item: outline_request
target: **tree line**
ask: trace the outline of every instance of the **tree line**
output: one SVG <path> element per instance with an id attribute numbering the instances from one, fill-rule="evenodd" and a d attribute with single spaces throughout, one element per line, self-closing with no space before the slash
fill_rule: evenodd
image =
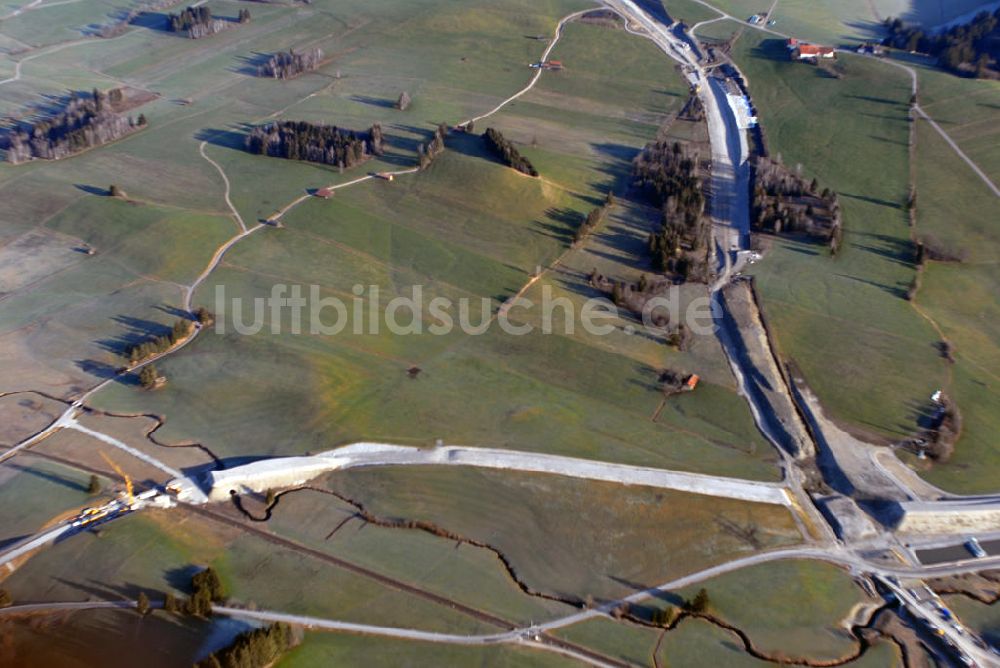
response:
<path id="1" fill-rule="evenodd" d="M 950 397 L 942 393 L 936 411 L 931 417 L 929 427 L 925 430 L 926 444 L 923 451 L 932 459 L 939 462 L 947 462 L 953 453 L 955 444 L 959 438 L 962 430 L 962 417 L 957 405 Z"/>
<path id="2" fill-rule="evenodd" d="M 837 194 L 828 188 L 820 190 L 817 178 L 807 181 L 798 174 L 789 170 L 777 160 L 759 157 L 752 163 L 752 178 L 753 188 L 751 214 L 751 226 L 754 230 L 775 233 L 798 233 L 820 238 L 828 243 L 832 254 L 836 254 L 842 243 L 842 226 L 840 206 Z"/>
<path id="3" fill-rule="evenodd" d="M 657 304 L 646 312 L 648 301 L 661 294 L 671 284 L 670 280 L 662 276 L 650 278 L 642 273 L 636 282 L 615 279 L 602 274 L 596 267 L 588 274 L 588 285 L 608 295 L 617 308 L 628 310 L 642 320 L 648 317 L 650 323 L 655 327 L 663 330 L 665 344 L 684 352 L 690 342 L 690 333 L 682 322 L 671 326 L 669 309 Z"/>
<path id="4" fill-rule="evenodd" d="M 582 221 L 574 232 L 574 243 L 579 243 L 589 235 L 604 219 L 608 211 L 615 202 L 613 191 L 609 191 L 606 197 L 604 204 L 591 210 Z"/>
<path id="5" fill-rule="evenodd" d="M 216 34 L 226 28 L 230 21 L 213 17 L 211 10 L 208 6 L 202 5 L 197 7 L 188 7 L 177 14 L 170 13 L 167 17 L 167 29 L 172 32 L 186 32 L 190 38 L 197 39 Z M 251 21 L 250 9 L 240 9 L 238 14 L 237 21 L 242 24 Z"/>
<path id="6" fill-rule="evenodd" d="M 955 26 L 936 34 L 927 34 L 919 25 L 908 25 L 898 18 L 885 19 L 884 26 L 888 34 L 884 41 L 885 45 L 901 49 L 926 53 L 938 57 L 940 64 L 948 70 L 967 76 L 994 78 L 998 76 L 1000 56 L 1000 8 L 992 13 L 985 11 L 979 12 L 969 23 Z"/>
<path id="7" fill-rule="evenodd" d="M 195 668 L 264 668 L 275 664 L 284 653 L 298 642 L 298 636 L 289 625 L 284 623 L 275 623 L 265 627 L 253 629 L 237 635 L 230 644 L 210 654 L 204 659 L 195 664 Z"/>
<path id="8" fill-rule="evenodd" d="M 515 146 L 498 131 L 493 128 L 488 128 L 482 136 L 489 151 L 502 160 L 505 164 L 522 173 L 535 177 L 539 175 L 536 169 L 527 158 L 521 155 Z"/>
<path id="9" fill-rule="evenodd" d="M 359 133 L 324 124 L 316 124 L 305 121 L 275 121 L 252 129 L 246 138 L 245 144 L 248 151 L 252 153 L 295 160 L 301 160 L 337 166 L 342 169 L 352 167 L 365 161 L 374 155 L 381 155 L 385 149 L 381 127 L 378 123 L 374 124 L 367 133 Z"/>
<path id="10" fill-rule="evenodd" d="M 678 142 L 662 134 L 649 143 L 633 161 L 633 179 L 636 186 L 643 189 L 660 208 L 661 222 L 658 230 L 651 232 L 647 240 L 647 250 L 654 268 L 686 280 L 703 280 L 707 278 L 711 226 L 704 215 L 705 199 L 698 167 L 698 154 L 692 154 Z"/>
<path id="11" fill-rule="evenodd" d="M 286 52 L 279 52 L 274 54 L 263 64 L 258 66 L 257 75 L 261 77 L 269 77 L 279 79 L 288 79 L 293 78 L 305 72 L 315 70 L 322 62 L 324 53 L 320 48 L 314 48 L 306 51 L 297 52 L 291 49 Z"/>
<path id="12" fill-rule="evenodd" d="M 169 333 L 162 335 L 151 337 L 141 342 L 126 347 L 124 354 L 129 360 L 130 364 L 135 364 L 155 355 L 165 352 L 182 340 L 190 336 L 194 328 L 194 324 L 191 320 L 184 318 L 179 318 L 174 323 Z"/>
<path id="13" fill-rule="evenodd" d="M 95 90 L 90 95 L 72 92 L 61 112 L 30 124 L 11 134 L 7 151 L 7 160 L 15 164 L 35 158 L 48 159 L 60 159 L 81 151 L 116 140 L 148 124 L 143 114 L 136 119 L 116 113 L 112 108 L 122 101 L 123 94 L 118 88 L 113 101 L 110 97 L 111 93 Z"/>
<path id="14" fill-rule="evenodd" d="M 428 167 L 434 159 L 444 151 L 445 147 L 444 137 L 447 135 L 448 130 L 446 125 L 442 123 L 438 125 L 431 140 L 427 145 L 420 143 L 417 148 L 419 168 L 422 170 Z"/>
<path id="15" fill-rule="evenodd" d="M 281 655 L 301 640 L 301 633 L 286 624 L 276 623 L 268 626 L 249 630 L 236 636 L 230 644 L 213 652 L 194 664 L 194 668 L 264 668 L 277 662 Z M 182 614 L 206 618 L 212 616 L 212 603 L 226 601 L 225 590 L 217 572 L 210 566 L 192 575 L 191 581 L 191 595 L 183 602 L 169 592 L 165 593 L 163 601 L 163 611 L 173 614 Z M 136 611 L 143 616 L 150 614 L 152 607 L 148 595 L 140 590 L 136 600 Z M 0 608 L 13 603 L 5 591 L 0 588 Z"/>

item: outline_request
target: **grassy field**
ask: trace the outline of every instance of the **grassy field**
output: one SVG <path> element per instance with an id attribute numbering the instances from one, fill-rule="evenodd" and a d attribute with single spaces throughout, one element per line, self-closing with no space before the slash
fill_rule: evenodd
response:
<path id="1" fill-rule="evenodd" d="M 751 668 L 775 664 L 759 660 L 744 652 L 738 640 L 728 632 L 704 621 L 692 619 L 682 621 L 676 630 L 665 635 L 659 652 L 660 664 L 680 666 L 697 665 L 710 661 L 719 665 L 734 666 Z M 900 668 L 905 665 L 895 645 L 889 642 L 879 642 L 855 660 L 842 665 L 850 666 L 854 668 L 880 668 L 887 667 Z"/>
<path id="2" fill-rule="evenodd" d="M 758 650 L 770 656 L 823 661 L 832 661 L 852 656 L 859 644 L 840 623 L 851 614 L 853 606 L 865 600 L 864 594 L 844 571 L 823 563 L 804 561 L 789 561 L 759 565 L 714 578 L 651 603 L 655 608 L 667 603 L 677 607 L 683 598 L 691 598 L 700 586 L 707 589 L 711 603 L 709 612 L 744 632 Z M 741 641 L 730 632 L 702 620 L 686 619 L 664 634 L 650 629 L 600 618 L 564 629 L 558 633 L 572 641 L 635 664 L 649 665 L 654 648 L 667 665 L 762 665 L 766 664 L 744 652 Z M 881 666 L 902 664 L 891 644 L 881 642 L 849 665 Z M 651 604 L 639 604 L 633 610 L 644 617 Z"/>
<path id="3" fill-rule="evenodd" d="M 49 425 L 65 410 L 65 404 L 31 392 L 5 395 L 0 398 L 0 447 L 12 446 Z"/>
<path id="4" fill-rule="evenodd" d="M 994 647 L 1000 648 L 1000 607 L 995 603 L 987 605 L 960 595 L 946 596 L 946 604 L 970 630 Z"/>
<path id="5" fill-rule="evenodd" d="M 708 591 L 713 613 L 744 631 L 761 651 L 793 657 L 807 657 L 828 661 L 851 656 L 858 643 L 840 623 L 850 615 L 854 606 L 867 600 L 863 592 L 847 573 L 829 564 L 807 561 L 789 561 L 762 564 L 714 578 L 701 584 Z M 686 598 L 693 596 L 699 587 L 693 587 L 679 593 Z"/>
<path id="6" fill-rule="evenodd" d="M 904 298 L 915 271 L 904 203 L 908 186 L 907 126 L 908 76 L 872 60 L 844 55 L 838 62 L 843 78 L 834 78 L 809 65 L 788 62 L 781 41 L 748 34 L 738 43 L 735 55 L 749 79 L 772 153 L 839 193 L 845 228 L 844 250 L 832 259 L 825 248 L 793 240 L 776 241 L 764 261 L 753 270 L 781 353 L 796 362 L 833 416 L 880 435 L 897 438 L 913 431 L 927 404 L 927 396 L 945 381 L 948 369 L 933 347 L 938 333 Z"/>
<path id="7" fill-rule="evenodd" d="M 663 3 L 672 18 L 676 20 L 685 22 L 689 27 L 699 22 L 716 18 L 720 16 L 721 14 L 693 0 L 667 0 Z"/>
<path id="8" fill-rule="evenodd" d="M 653 665 L 653 660 L 662 632 L 654 629 L 617 621 L 604 617 L 592 619 L 555 631 L 554 635 L 585 647 L 593 649 L 607 656 L 636 665 Z"/>
<path id="9" fill-rule="evenodd" d="M 429 665 L 476 666 L 484 668 L 521 667 L 553 668 L 579 665 L 576 661 L 543 651 L 504 646 L 471 647 L 413 642 L 384 638 L 374 641 L 370 638 L 356 636 L 313 633 L 307 635 L 303 643 L 283 657 L 277 664 L 277 668 L 319 668 L 332 665 L 390 665 L 411 668 Z"/>
<path id="10" fill-rule="evenodd" d="M 120 519 L 100 529 L 100 535 L 80 534 L 39 553 L 4 580 L 4 586 L 18 602 L 86 600 L 90 597 L 115 600 L 134 600 L 139 591 L 146 591 L 152 599 L 159 599 L 166 590 L 185 597 L 189 591 L 190 577 L 197 567 L 211 565 L 219 571 L 230 600 L 291 613 L 322 616 L 356 622 L 472 634 L 491 631 L 495 628 L 437 603 L 357 575 L 339 567 L 229 527 L 193 516 L 178 517 L 176 512 L 150 511 Z"/>
<path id="11" fill-rule="evenodd" d="M 0 236 L 18 249 L 29 241 L 39 247 L 29 281 L 5 297 L 2 359 L 10 361 L 9 390 L 30 376 L 35 387 L 70 396 L 112 373 L 126 344 L 158 332 L 172 319 L 183 291 L 219 244 L 238 230 L 223 204 L 221 177 L 198 153 L 198 144 L 230 174 L 232 201 L 251 225 L 307 189 L 357 177 L 354 173 L 248 155 L 238 147 L 245 124 L 280 115 L 364 128 L 378 120 L 388 133 L 390 149 L 371 169 L 407 167 L 437 121 L 456 122 L 489 109 L 526 82 L 542 45 L 523 36 L 551 32 L 557 18 L 578 6 L 568 2 L 496 7 L 447 4 L 418 16 L 403 2 L 361 8 L 336 1 L 295 8 L 261 5 L 252 22 L 206 40 L 190 41 L 153 29 L 134 29 L 113 40 L 62 42 L 21 54 L 23 80 L 7 84 L 6 112 L 19 113 L 46 94 L 122 81 L 160 95 L 143 108 L 151 127 L 125 140 L 58 163 L 0 167 L 0 193 L 18 194 L 2 219 Z M 654 374 L 672 355 L 647 341 L 521 341 L 515 352 L 498 335 L 462 343 L 458 337 L 382 337 L 203 337 L 187 353 L 163 363 L 171 381 L 164 392 L 138 395 L 130 384 L 117 385 L 97 400 L 113 409 L 167 415 L 162 438 L 205 442 L 222 456 L 303 452 L 365 437 L 425 443 L 435 438 L 566 452 L 774 478 L 773 459 L 732 386 L 717 346 L 707 345 L 682 363 L 718 385 L 667 408 L 659 424 L 643 424 L 657 409 Z M 267 292 L 274 282 L 320 283 L 328 294 L 347 296 L 353 284 L 377 284 L 389 298 L 419 283 L 432 295 L 500 299 L 517 292 L 537 266 L 546 266 L 564 251 L 574 215 L 581 215 L 611 187 L 624 187 L 630 158 L 683 101 L 687 87 L 654 46 L 605 26 L 571 25 L 552 55 L 568 65 L 489 121 L 516 140 L 546 176 L 530 181 L 486 159 L 477 140 L 460 137 L 427 173 L 391 184 L 372 182 L 339 192 L 335 202 L 308 202 L 287 216 L 285 230 L 262 229 L 230 253 L 195 299 L 211 306 L 217 285 L 244 299 Z M 255 79 L 245 73 L 252 54 L 317 44 L 336 57 L 321 70 L 288 82 Z M 84 6 L 73 4 L 33 38 L 39 45 L 75 28 Z M 402 370 L 419 363 L 433 386 L 400 384 Z M 228 391 L 236 377 L 270 378 L 269 383 Z M 402 89 L 415 100 L 405 115 L 390 107 Z M 128 192 L 128 203 L 102 195 L 112 182 Z M 236 3 L 216 2 L 212 9 L 221 16 L 236 12 Z M 491 381 L 507 403 L 481 391 Z M 386 418 L 385 405 L 407 405 Z M 453 397 L 483 399 L 461 406 Z M 94 247 L 95 257 L 71 250 Z M 596 410 L 609 397 L 614 407 Z M 552 363 L 539 369 L 538 355 Z"/>
<path id="12" fill-rule="evenodd" d="M 933 0 L 780 0 L 771 16 L 776 22 L 773 29 L 789 35 L 832 45 L 853 44 L 878 38 L 881 21 L 888 17 L 900 17 L 908 21 L 931 27 L 974 10 L 983 3 L 979 0 L 952 0 L 945 2 Z M 710 0 L 709 4 L 743 21 L 753 14 L 766 12 L 772 5 L 751 0 Z M 675 0 L 664 0 L 668 10 L 675 4 Z M 688 2 L 678 3 L 683 7 Z"/>
<path id="13" fill-rule="evenodd" d="M 944 488 L 967 493 L 994 491 L 996 483 L 996 461 L 994 437 L 1000 427 L 1000 402 L 994 389 L 1000 380 L 1000 332 L 997 328 L 1000 316 L 995 297 L 1000 286 L 1000 276 L 995 261 L 1000 244 L 995 228 L 996 198 L 927 123 L 919 122 L 917 128 L 918 145 L 916 171 L 918 193 L 917 228 L 919 234 L 934 239 L 936 244 L 966 259 L 960 263 L 929 263 L 915 302 L 955 348 L 955 364 L 950 368 L 945 390 L 956 399 L 963 416 L 962 434 L 951 460 L 945 465 L 937 465 L 924 472 L 927 478 Z"/>
<path id="14" fill-rule="evenodd" d="M 758 659 L 746 652 L 736 635 L 707 621 L 694 618 L 683 619 L 673 630 L 665 632 L 602 618 L 587 621 L 559 631 L 557 635 L 573 642 L 635 665 L 653 666 L 657 665 L 684 666 L 718 665 L 757 668 L 774 665 L 774 663 Z M 903 666 L 902 660 L 892 643 L 881 642 L 868 649 L 861 657 L 841 665 L 856 667 L 868 667 Z M 821 660 L 820 656 L 809 653 L 809 659 Z M 790 636 L 790 640 L 795 641 L 795 636 Z"/>
<path id="15" fill-rule="evenodd" d="M 959 77 L 935 67 L 929 66 L 919 59 L 906 57 L 904 61 L 918 71 L 921 106 L 983 171 L 996 183 L 1000 182 L 1000 130 L 996 124 L 997 111 L 1000 107 L 1000 81 L 981 80 Z"/>
<path id="16" fill-rule="evenodd" d="M 206 334 L 184 353 L 161 364 L 171 380 L 165 391 L 149 394 L 117 385 L 97 400 L 120 411 L 185 416 L 167 423 L 161 438 L 200 440 L 221 456 L 310 452 L 363 438 L 426 444 L 436 440 L 529 449 L 762 478 L 775 478 L 774 453 L 758 435 L 742 400 L 737 397 L 718 345 L 709 339 L 684 356 L 644 339 L 547 336 L 508 337 L 493 331 L 480 337 L 346 333 L 334 337 L 277 335 L 239 336 Z M 548 266 L 565 252 L 573 223 L 612 187 L 624 190 L 631 158 L 684 99 L 687 87 L 652 45 L 605 26 L 571 25 L 552 55 L 567 64 L 566 71 L 544 75 L 539 86 L 488 121 L 518 143 L 543 172 L 543 179 L 530 180 L 487 159 L 477 139 L 455 135 L 447 152 L 426 172 L 390 183 L 372 181 L 339 191 L 333 201 L 308 201 L 284 217 L 284 229 L 265 228 L 233 249 L 195 299 L 211 306 L 217 286 L 245 300 L 268 294 L 273 283 L 321 284 L 324 295 L 350 299 L 353 285 L 377 285 L 386 300 L 422 284 L 426 297 L 471 298 L 476 315 L 483 297 L 496 301 L 515 294 L 538 267 Z M 338 80 L 295 107 L 301 118 L 320 118 L 341 111 L 348 122 L 360 115 L 392 128 L 390 160 L 410 165 L 416 138 L 425 138 L 433 121 L 490 109 L 490 100 L 467 75 L 457 75 L 451 97 L 467 96 L 467 107 L 428 106 L 449 96 L 424 95 L 413 87 L 414 107 L 404 116 L 362 95 L 356 75 Z M 283 165 L 238 151 L 221 139 L 207 149 L 233 177 L 233 200 L 248 221 L 267 214 L 305 188 L 348 177 L 314 165 Z M 616 214 L 617 227 L 566 265 L 578 271 L 616 244 L 641 240 L 649 216 L 630 204 Z M 658 369 L 674 363 L 706 376 L 705 390 L 669 403 L 656 424 L 650 421 L 661 402 L 655 380 Z M 612 266 L 616 274 L 637 275 L 638 259 L 630 257 Z M 269 378 L 268 384 L 245 384 L 237 394 L 230 391 L 235 378 Z M 556 279 L 552 283 L 565 296 L 582 286 Z M 504 75 L 523 83 L 531 72 L 522 66 Z M 405 370 L 415 364 L 424 372 L 416 382 L 406 379 Z M 385 84 L 377 100 L 393 100 L 396 94 Z M 462 49 L 455 45 L 454 61 L 462 64 Z M 447 60 L 438 77 L 456 66 Z M 196 120 L 204 127 L 214 110 Z"/>
<path id="17" fill-rule="evenodd" d="M 85 610 L 74 612 L 63 612 L 49 616 L 7 617 L 0 618 L 0 642 L 4 648 L 4 665 L 13 668 L 33 668 L 37 666 L 57 666 L 61 668 L 85 668 L 96 665 L 112 668 L 128 668 L 136 665 L 136 657 L 142 656 L 142 664 L 151 668 L 171 668 L 181 663 L 191 664 L 200 659 L 208 652 L 225 644 L 246 627 L 225 619 L 218 619 L 211 622 L 183 620 L 158 613 L 142 618 L 132 611 L 102 610 Z"/>
<path id="18" fill-rule="evenodd" d="M 92 382 L 106 361 L 95 342 L 127 334 L 113 318 L 122 315 L 153 326 L 167 318 L 158 307 L 177 305 L 181 292 L 174 282 L 190 282 L 220 241 L 235 232 L 235 225 L 214 215 L 223 211 L 222 182 L 212 166 L 197 154 L 201 138 L 211 142 L 207 152 L 243 176 L 234 180 L 233 199 L 251 222 L 313 186 L 341 178 L 329 169 L 258 159 L 230 149 L 244 125 L 289 108 L 310 119 L 322 118 L 360 129 L 379 119 L 393 121 L 391 167 L 413 155 L 414 137 L 426 137 L 433 122 L 456 119 L 464 108 L 488 108 L 523 84 L 529 71 L 522 66 L 539 44 L 523 38 L 522 31 L 551 32 L 557 17 L 570 10 L 572 3 L 535 5 L 529 10 L 472 8 L 445 12 L 454 23 L 439 29 L 473 35 L 444 48 L 422 37 L 429 28 L 402 3 L 384 3 L 375 9 L 330 2 L 301 9 L 260 5 L 252 23 L 200 42 L 138 27 L 116 39 L 69 42 L 23 54 L 22 80 L 4 85 L 4 111 L 17 116 L 49 95 L 121 82 L 154 90 L 160 97 L 142 109 L 150 119 L 150 128 L 115 144 L 58 163 L 0 166 L 0 192 L 9 204 L 0 216 L 0 239 L 12 242 L 28 231 L 41 231 L 56 247 L 38 260 L 48 269 L 25 289 L 5 296 L 4 356 L 21 375 L 34 377 L 36 386 L 64 395 Z M 317 43 L 338 56 L 326 69 L 287 83 L 255 79 L 243 72 L 253 53 Z M 416 100 L 405 121 L 381 104 L 383 94 L 394 99 L 405 85 Z M 111 182 L 121 186 L 136 203 L 128 205 L 99 195 Z M 54 252 L 86 241 L 95 242 L 96 257 L 73 253 L 63 258 Z M 77 20 L 49 14 L 47 28 L 75 31 Z M 477 57 L 463 59 L 462 51 L 481 37 Z M 237 3 L 220 3 L 215 12 L 227 15 L 239 9 Z M 423 85 L 451 81 L 449 88 L 423 90 Z M 294 108 L 305 98 L 316 104 L 311 110 Z M 86 3 L 65 5 L 78 13 L 89 9 Z M 395 44 L 397 51 L 371 46 L 371 42 Z M 94 22 L 106 11 L 89 5 Z M 41 11 L 25 13 L 23 20 L 45 17 Z M 81 370 L 79 361 L 100 362 Z M 88 72 L 88 79 L 74 78 L 77 71 Z M 386 71 L 399 74 L 381 80 Z"/>
<path id="19" fill-rule="evenodd" d="M 0 470 L 0 545 L 11 544 L 20 539 L 35 533 L 48 523 L 62 515 L 87 505 L 95 505 L 108 497 L 104 494 L 93 496 L 88 493 L 89 475 L 78 470 L 35 458 L 25 458 L 6 463 Z M 101 480 L 106 488 L 109 484 L 109 480 Z"/>
<path id="20" fill-rule="evenodd" d="M 728 522 L 745 527 L 756 526 L 761 548 L 797 543 L 799 536 L 786 509 L 633 486 L 628 487 L 542 475 L 458 469 L 383 468 L 330 475 L 328 486 L 362 503 L 377 516 L 427 520 L 456 533 L 489 544 L 504 553 L 523 582 L 534 589 L 580 600 L 589 594 L 597 599 L 618 597 L 756 549 L 723 528 Z"/>
<path id="21" fill-rule="evenodd" d="M 410 167 L 437 123 L 462 121 L 493 108 L 527 82 L 545 43 L 527 36 L 552 33 L 559 17 L 590 5 L 577 0 L 354 3 L 326 0 L 301 5 L 253 4 L 253 22 L 196 42 L 140 25 L 111 40 L 82 38 L 81 27 L 103 21 L 114 7 L 102 0 L 40 8 L 0 23 L 0 79 L 20 65 L 21 78 L 1 85 L 0 114 L 24 118 L 49 96 L 125 84 L 157 93 L 142 109 L 151 125 L 121 141 L 59 162 L 0 166 L 0 339 L 1 391 L 32 389 L 73 396 L 114 373 L 126 345 L 164 331 L 216 248 L 240 230 L 224 199 L 224 181 L 200 148 L 228 174 L 231 202 L 251 226 L 312 188 L 345 182 L 373 171 Z M 681 353 L 652 338 L 627 335 L 621 319 L 605 339 L 579 332 L 549 336 L 344 334 L 332 336 L 207 331 L 181 353 L 157 363 L 169 384 L 152 393 L 120 381 L 92 400 L 99 408 L 166 416 L 160 439 L 201 442 L 222 459 L 315 452 L 363 438 L 429 445 L 439 439 L 769 480 L 778 476 L 774 453 L 756 431 L 715 340 L 701 339 Z M 571 25 L 551 55 L 567 66 L 476 128 L 498 127 L 538 166 L 543 178 L 528 179 L 494 162 L 475 137 L 452 134 L 445 153 L 421 174 L 341 188 L 330 201 L 311 199 L 232 248 L 194 300 L 213 309 L 216 289 L 246 300 L 267 295 L 275 283 L 320 285 L 324 296 L 349 299 L 353 285 L 377 285 L 386 301 L 422 284 L 426 297 L 472 298 L 474 321 L 520 290 L 539 268 L 551 267 L 525 295 L 534 298 L 547 287 L 579 306 L 589 294 L 582 276 L 593 268 L 628 281 L 648 270 L 640 247 L 655 215 L 626 196 L 630 160 L 685 100 L 688 88 L 669 60 L 648 42 L 607 26 Z M 946 373 L 931 349 L 933 329 L 897 297 L 913 273 L 897 247 L 905 233 L 904 81 L 849 59 L 845 80 L 823 80 L 810 68 L 780 63 L 748 36 L 739 44 L 775 149 L 842 193 L 849 227 L 849 249 L 835 263 L 790 243 L 773 250 L 759 277 L 783 347 L 839 416 L 889 434 L 905 431 L 913 406 Z M 786 509 L 640 488 L 491 472 L 384 469 L 333 476 L 328 483 L 385 516 L 426 519 L 502 550 L 527 585 L 573 598 L 618 596 L 756 549 L 796 543 L 801 539 Z M 172 511 L 129 516 L 41 551 L 3 583 L 19 601 L 133 598 L 139 591 L 184 593 L 193 564 L 216 566 L 235 600 L 263 607 L 361 622 L 468 633 L 495 630 L 451 608 L 370 580 L 239 530 Z M 380 529 L 350 518 L 345 505 L 314 492 L 283 498 L 267 528 L 384 574 L 519 622 L 558 616 L 568 607 L 522 595 L 491 552 L 413 531 Z M 381 122 L 390 144 L 384 157 L 348 171 L 251 155 L 240 149 L 246 126 L 279 117 L 327 122 L 360 131 Z M 467 649 L 337 636 L 311 636 L 286 664 L 449 662 L 484 665 L 558 664 L 562 659 L 510 648 Z M 1 521 L 14 538 L 81 501 L 81 475 L 35 463 L 0 486 L 0 494 L 46 501 Z M 747 660 L 724 633 L 687 624 L 660 647 L 665 660 L 679 666 L 705 652 L 723 662 Z M 333 59 L 320 70 L 286 82 L 251 77 L 258 54 L 320 45 Z M 143 439 L 150 421 L 86 417 L 85 422 L 182 467 L 208 461 L 200 451 L 165 451 Z M 567 253 L 575 223 L 613 188 L 624 201 L 587 243 Z M 68 430 L 39 447 L 99 466 L 100 444 Z M 698 391 L 662 403 L 657 373 L 668 366 L 704 377 Z M 607 652 L 653 656 L 648 633 L 642 642 L 610 638 Z M 712 12 L 686 1 L 673 12 L 693 23 Z M 818 116 L 827 120 L 818 155 L 806 149 Z M 178 645 L 185 660 L 205 634 L 185 631 Z M 728 523 L 758 526 L 759 544 L 737 537 Z M 211 0 L 213 13 L 231 17 L 243 3 Z M 404 89 L 414 98 L 406 113 L 391 106 Z M 105 195 L 113 183 L 128 193 L 125 200 Z M 831 643 L 821 628 L 801 635 Z"/>
<path id="22" fill-rule="evenodd" d="M 331 495 L 312 490 L 302 490 L 282 496 L 267 525 L 272 530 L 323 551 L 355 563 L 360 563 L 382 574 L 408 582 L 465 604 L 523 625 L 571 614 L 577 610 L 573 607 L 524 594 L 511 579 L 499 558 L 489 550 L 435 536 L 422 531 L 379 527 L 368 523 L 356 516 L 355 508 Z"/>

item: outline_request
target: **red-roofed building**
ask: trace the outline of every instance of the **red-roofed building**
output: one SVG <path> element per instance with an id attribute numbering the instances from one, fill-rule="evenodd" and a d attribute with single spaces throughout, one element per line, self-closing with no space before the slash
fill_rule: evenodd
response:
<path id="1" fill-rule="evenodd" d="M 321 188 L 316 190 L 314 194 L 317 197 L 324 199 L 329 199 L 335 192 L 330 188 Z"/>
<path id="2" fill-rule="evenodd" d="M 822 58 L 827 59 L 835 58 L 836 50 L 832 47 L 823 46 L 800 42 L 791 38 L 787 44 L 791 54 L 792 59 L 801 60 Z"/>

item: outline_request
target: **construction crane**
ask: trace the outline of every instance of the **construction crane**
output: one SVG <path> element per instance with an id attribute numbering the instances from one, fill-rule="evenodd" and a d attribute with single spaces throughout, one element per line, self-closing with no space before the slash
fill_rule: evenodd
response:
<path id="1" fill-rule="evenodd" d="M 124 479 L 126 487 L 126 492 L 128 500 L 128 504 L 131 508 L 135 501 L 132 479 L 108 456 L 102 451 L 100 453 L 102 457 L 113 469 L 118 475 Z"/>

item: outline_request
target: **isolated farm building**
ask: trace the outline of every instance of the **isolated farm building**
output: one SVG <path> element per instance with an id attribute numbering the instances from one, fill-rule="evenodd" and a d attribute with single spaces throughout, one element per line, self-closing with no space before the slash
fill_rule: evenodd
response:
<path id="1" fill-rule="evenodd" d="M 786 45 L 793 60 L 828 59 L 835 58 L 836 50 L 832 47 L 818 45 L 802 42 L 794 38 L 792 38 L 787 41 Z"/>
<path id="2" fill-rule="evenodd" d="M 319 189 L 314 192 L 315 196 L 324 199 L 329 199 L 334 193 L 333 189 L 324 187 Z"/>
<path id="3" fill-rule="evenodd" d="M 687 379 L 684 384 L 684 389 L 688 391 L 692 391 L 696 388 L 698 384 L 700 379 L 697 374 L 692 374 Z"/>

